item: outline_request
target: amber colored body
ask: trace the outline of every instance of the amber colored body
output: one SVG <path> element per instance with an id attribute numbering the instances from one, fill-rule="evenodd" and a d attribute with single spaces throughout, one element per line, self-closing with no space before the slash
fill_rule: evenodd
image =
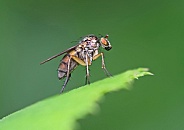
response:
<path id="1" fill-rule="evenodd" d="M 106 74 L 107 76 L 111 76 L 111 75 L 107 70 L 105 66 L 104 60 L 104 56 L 103 52 L 99 53 L 99 49 L 101 45 L 105 50 L 109 51 L 112 47 L 110 44 L 110 43 L 107 38 L 108 38 L 108 34 L 104 37 L 101 36 L 100 38 L 92 34 L 93 35 L 88 35 L 81 40 L 77 45 L 70 48 L 58 54 L 53 56 L 42 62 L 40 63 L 43 64 L 65 53 L 67 54 L 62 58 L 62 59 L 58 68 L 58 78 L 61 79 L 65 78 L 66 77 L 64 84 L 61 90 L 61 94 L 63 92 L 71 76 L 72 71 L 79 65 L 86 66 L 86 84 L 90 84 L 90 83 L 89 76 L 90 78 L 89 70 L 89 66 L 92 65 L 92 61 L 96 60 L 97 58 L 101 56 L 102 58 L 102 68 Z"/>

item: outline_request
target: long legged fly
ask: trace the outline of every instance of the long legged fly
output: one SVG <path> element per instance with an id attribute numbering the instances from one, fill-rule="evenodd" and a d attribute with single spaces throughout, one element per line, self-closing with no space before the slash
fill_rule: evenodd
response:
<path id="1" fill-rule="evenodd" d="M 84 37 L 82 39 L 78 44 L 70 48 L 55 55 L 40 63 L 41 64 L 43 64 L 61 55 L 65 54 L 60 63 L 58 69 L 58 77 L 60 80 L 66 77 L 64 84 L 60 92 L 61 93 L 63 92 L 71 76 L 72 71 L 79 65 L 85 66 L 86 68 L 86 84 L 90 84 L 90 80 L 89 78 L 90 76 L 89 71 L 89 67 L 92 63 L 93 60 L 95 60 L 101 56 L 102 58 L 102 68 L 107 76 L 112 76 L 107 70 L 105 66 L 104 60 L 104 56 L 103 52 L 99 52 L 100 46 L 106 50 L 108 51 L 111 50 L 112 47 L 108 39 L 108 35 L 104 36 L 104 37 L 102 36 L 98 37 L 92 34 Z"/>

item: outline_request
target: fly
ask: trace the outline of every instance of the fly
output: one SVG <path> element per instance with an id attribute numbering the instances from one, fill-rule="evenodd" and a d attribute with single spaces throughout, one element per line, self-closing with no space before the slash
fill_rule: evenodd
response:
<path id="1" fill-rule="evenodd" d="M 92 65 L 92 62 L 101 56 L 102 60 L 102 68 L 107 76 L 112 76 L 107 70 L 105 66 L 104 58 L 104 54 L 103 52 L 99 52 L 100 47 L 104 48 L 105 50 L 109 51 L 112 47 L 108 39 L 108 35 L 104 36 L 104 37 L 102 36 L 98 37 L 92 34 L 85 36 L 80 42 L 79 40 L 79 44 L 76 45 L 51 57 L 44 61 L 39 64 L 43 64 L 61 55 L 65 54 L 60 63 L 58 69 L 58 76 L 59 80 L 60 80 L 66 77 L 64 84 L 60 92 L 61 93 L 63 92 L 71 76 L 72 71 L 79 65 L 81 65 L 86 67 L 86 79 L 85 84 L 90 84 L 90 79 L 89 66 Z"/>

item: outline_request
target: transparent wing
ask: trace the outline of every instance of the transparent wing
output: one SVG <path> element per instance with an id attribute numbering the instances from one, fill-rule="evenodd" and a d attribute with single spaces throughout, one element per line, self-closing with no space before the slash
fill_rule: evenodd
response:
<path id="1" fill-rule="evenodd" d="M 67 49 L 67 50 L 60 52 L 60 53 L 53 56 L 44 61 L 43 61 L 39 64 L 43 64 L 61 55 L 68 52 L 73 49 L 77 47 L 79 44 L 78 44 L 74 46 Z"/>

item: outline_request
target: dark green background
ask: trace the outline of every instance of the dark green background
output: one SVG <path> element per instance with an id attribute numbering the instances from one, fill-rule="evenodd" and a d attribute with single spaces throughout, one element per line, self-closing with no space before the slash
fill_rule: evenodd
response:
<path id="1" fill-rule="evenodd" d="M 81 130 L 87 130 L 91 129 L 100 130 L 104 129 L 109 130 L 113 129 L 118 130 L 124 129 L 129 130 L 177 130 L 184 130 L 184 86 L 182 86 L 184 75 L 184 1 L 180 0 L 125 0 L 101 1 L 93 0 L 89 1 L 81 0 L 77 1 L 57 0 L 50 1 L 46 0 L 31 0 L 27 1 L 21 0 L 1 0 L 0 3 L 0 118 L 45 98 L 59 93 L 59 92 L 64 81 L 58 81 L 56 71 L 61 57 L 41 66 L 38 64 L 43 60 L 76 44 L 74 41 L 87 34 L 109 34 L 109 39 L 113 47 L 111 51 L 105 53 L 105 59 L 108 70 L 114 75 L 130 69 L 141 67 L 148 67 L 155 75 L 151 77 L 146 77 L 142 78 L 135 83 L 133 91 L 122 91 L 108 94 L 105 99 L 101 104 L 101 111 L 96 115 L 88 115 L 85 119 L 79 120 Z M 74 72 L 66 90 L 67 91 L 83 85 L 85 80 L 85 68 L 80 66 Z M 106 77 L 101 69 L 101 60 L 99 59 L 92 64 L 91 69 L 91 83 Z"/>

